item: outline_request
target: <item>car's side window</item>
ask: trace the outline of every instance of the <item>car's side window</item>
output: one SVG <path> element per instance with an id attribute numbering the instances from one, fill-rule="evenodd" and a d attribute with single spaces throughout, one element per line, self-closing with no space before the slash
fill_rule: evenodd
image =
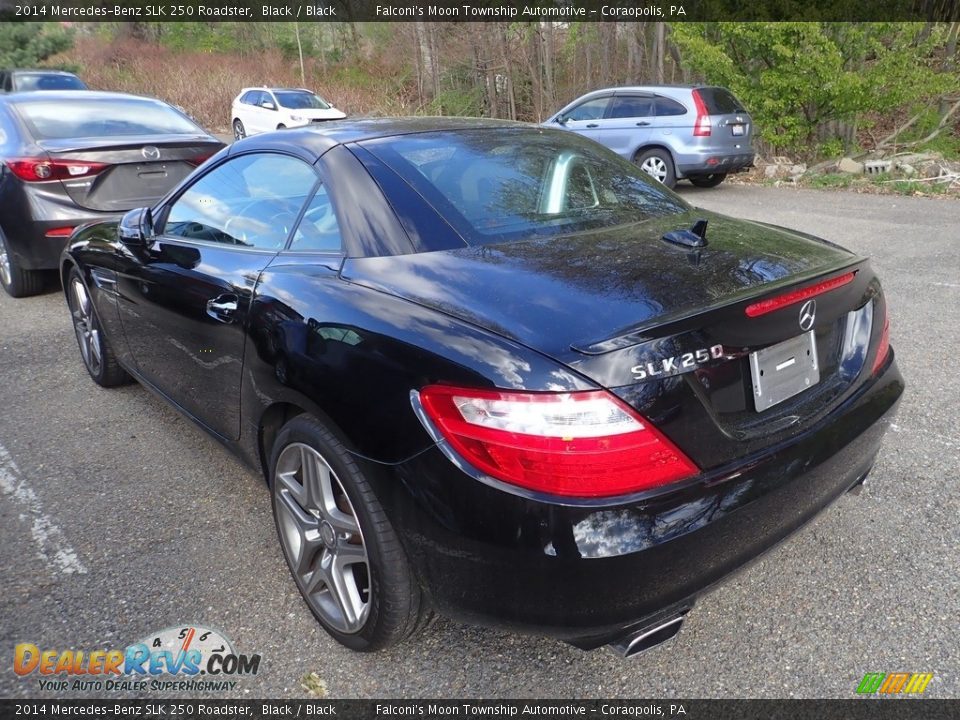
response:
<path id="1" fill-rule="evenodd" d="M 311 199 L 293 236 L 290 249 L 296 251 L 310 251 L 339 252 L 342 248 L 342 239 L 339 226 L 330 197 L 325 186 L 321 185 Z"/>
<path id="2" fill-rule="evenodd" d="M 255 91 L 249 91 L 241 97 L 241 103 L 249 105 L 253 105 L 256 104 L 256 99 L 259 93 Z"/>
<path id="3" fill-rule="evenodd" d="M 174 202 L 168 213 L 162 233 L 168 236 L 247 247 L 278 250 L 283 247 L 304 204 L 317 182 L 316 172 L 309 164 L 289 156 L 272 153 L 256 153 L 231 159 L 201 177 Z"/>
<path id="4" fill-rule="evenodd" d="M 656 116 L 660 117 L 669 116 L 679 116 L 687 113 L 687 109 L 680 103 L 668 98 L 662 97 L 657 97 L 655 101 L 655 106 Z"/>
<path id="5" fill-rule="evenodd" d="M 576 121 L 602 119 L 610 100 L 610 97 L 602 97 L 593 99 L 583 103 L 572 110 L 565 114 L 565 119 Z"/>
<path id="6" fill-rule="evenodd" d="M 261 107 L 266 107 L 266 109 L 277 109 L 277 104 L 275 99 L 271 93 L 265 91 L 261 92 L 261 96 L 260 103 Z M 272 104 L 272 108 L 270 107 Z"/>
<path id="7" fill-rule="evenodd" d="M 623 118 L 646 117 L 653 115 L 653 105 L 652 98 L 640 96 L 617 96 L 614 101 L 608 118 Z"/>

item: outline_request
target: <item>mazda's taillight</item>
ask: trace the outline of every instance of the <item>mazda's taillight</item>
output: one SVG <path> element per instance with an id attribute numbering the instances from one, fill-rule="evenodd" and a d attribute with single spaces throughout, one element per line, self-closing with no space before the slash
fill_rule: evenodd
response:
<path id="1" fill-rule="evenodd" d="M 65 238 L 70 236 L 73 232 L 75 228 L 72 226 L 68 226 L 64 227 L 60 227 L 50 229 L 45 232 L 45 237 L 52 238 L 58 237 Z"/>
<path id="2" fill-rule="evenodd" d="M 880 370 L 886 359 L 889 351 L 889 315 L 884 311 L 884 320 L 880 338 L 878 343 L 875 357 L 871 371 L 871 374 L 875 374 Z"/>
<path id="3" fill-rule="evenodd" d="M 18 178 L 27 182 L 36 182 L 54 180 L 67 180 L 93 176 L 103 171 L 109 164 L 84 161 L 68 160 L 53 160 L 46 158 L 23 158 L 6 160 L 5 163 Z"/>
<path id="4" fill-rule="evenodd" d="M 695 475 L 700 469 L 653 426 L 618 399 L 604 391 L 564 393 L 524 393 L 431 385 L 420 390 L 420 401 L 429 419 L 457 453 L 479 470 L 499 480 L 531 490 L 554 495 L 585 498 L 621 495 L 654 488 Z"/>
<path id="5" fill-rule="evenodd" d="M 202 164 L 216 153 L 202 153 L 186 160 L 186 162 L 192 165 L 197 166 Z"/>
<path id="6" fill-rule="evenodd" d="M 852 271 L 828 280 L 800 289 L 792 291 L 748 305 L 745 309 L 745 314 L 749 317 L 756 317 L 773 312 L 782 308 L 808 299 L 846 285 L 854 279 L 857 271 Z"/>
<path id="7" fill-rule="evenodd" d="M 694 136 L 703 137 L 711 135 L 711 123 L 709 113 L 699 91 L 695 89 L 691 92 L 697 113 L 697 115 L 694 126 Z"/>

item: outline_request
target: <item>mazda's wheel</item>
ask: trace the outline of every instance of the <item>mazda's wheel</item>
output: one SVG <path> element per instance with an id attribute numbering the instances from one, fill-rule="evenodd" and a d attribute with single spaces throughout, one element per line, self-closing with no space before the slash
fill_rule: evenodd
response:
<path id="1" fill-rule="evenodd" d="M 726 172 L 707 175 L 691 176 L 688 178 L 694 186 L 702 188 L 712 188 L 717 186 L 724 181 L 727 176 Z"/>
<path id="2" fill-rule="evenodd" d="M 22 269 L 9 247 L 6 238 L 0 230 L 0 284 L 10 297 L 19 298 L 37 294 L 44 289 L 44 276 L 40 271 Z"/>
<path id="3" fill-rule="evenodd" d="M 235 140 L 240 140 L 246 137 L 245 127 L 242 121 L 238 118 L 233 120 L 233 131 Z"/>
<path id="4" fill-rule="evenodd" d="M 421 591 L 413 576 L 404 551 L 369 482 L 339 436 L 311 416 L 301 415 L 290 421 L 278 434 L 270 460 L 273 511 L 281 546 L 295 582 L 311 611 L 331 636 L 344 645 L 358 651 L 375 651 L 399 642 L 416 630 L 427 615 Z"/>
<path id="5" fill-rule="evenodd" d="M 634 161 L 643 171 L 669 188 L 673 188 L 676 183 L 675 169 L 670 154 L 665 150 L 654 148 L 639 154 Z"/>
<path id="6" fill-rule="evenodd" d="M 69 274 L 67 290 L 67 299 L 84 365 L 94 381 L 104 387 L 111 387 L 130 382 L 131 378 L 119 364 L 102 331 L 92 302 L 78 270 L 74 267 Z"/>

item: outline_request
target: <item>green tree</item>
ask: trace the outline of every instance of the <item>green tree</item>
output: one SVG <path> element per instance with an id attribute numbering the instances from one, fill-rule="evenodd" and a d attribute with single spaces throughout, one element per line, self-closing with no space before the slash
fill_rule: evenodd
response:
<path id="1" fill-rule="evenodd" d="M 72 46 L 72 36 L 68 33 L 43 23 L 34 22 L 26 23 L 2 22 L 0 26 L 0 68 L 34 67 L 50 57 L 66 50 Z"/>
<path id="2" fill-rule="evenodd" d="M 709 82 L 725 85 L 737 94 L 753 115 L 762 139 L 773 148 L 811 154 L 818 144 L 839 137 L 849 152 L 856 126 L 870 112 L 886 112 L 905 105 L 934 99 L 956 85 L 957 77 L 940 70 L 933 50 L 945 44 L 945 27 L 926 28 L 917 23 L 676 23 L 671 38 L 682 50 L 684 63 Z"/>

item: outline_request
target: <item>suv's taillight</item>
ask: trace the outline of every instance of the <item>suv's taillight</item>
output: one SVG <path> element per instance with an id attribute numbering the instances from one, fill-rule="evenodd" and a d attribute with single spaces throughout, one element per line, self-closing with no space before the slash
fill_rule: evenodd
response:
<path id="1" fill-rule="evenodd" d="M 871 372 L 871 374 L 876 374 L 884 363 L 887 357 L 889 349 L 889 316 L 884 309 L 883 326 Z"/>
<path id="2" fill-rule="evenodd" d="M 696 108 L 697 114 L 694 127 L 694 136 L 702 137 L 711 135 L 711 123 L 709 113 L 703 99 L 697 89 L 692 90 L 692 97 Z"/>
<path id="3" fill-rule="evenodd" d="M 619 400 L 605 391 L 562 393 L 532 393 L 488 390 L 432 385 L 419 391 L 424 411 L 453 449 L 477 469 L 501 481 L 539 492 L 570 497 L 597 497 L 621 495 L 661 486 L 696 474 L 700 469 L 654 427 Z"/>
<path id="4" fill-rule="evenodd" d="M 74 160 L 53 160 L 46 158 L 21 158 L 5 160 L 5 163 L 18 178 L 27 182 L 37 182 L 53 180 L 67 180 L 94 176 L 104 170 L 109 164 Z"/>

